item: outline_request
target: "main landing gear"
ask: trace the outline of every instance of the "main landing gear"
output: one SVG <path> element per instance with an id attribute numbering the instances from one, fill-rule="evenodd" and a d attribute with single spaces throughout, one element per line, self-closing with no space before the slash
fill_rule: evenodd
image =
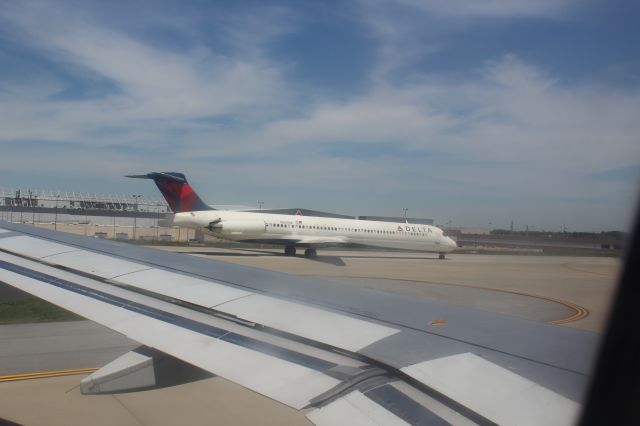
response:
<path id="1" fill-rule="evenodd" d="M 440 252 L 439 257 L 440 260 L 444 260 L 445 258 L 445 253 L 441 253 Z"/>
<path id="2" fill-rule="evenodd" d="M 284 250 L 284 254 L 287 256 L 295 256 L 296 254 L 296 249 L 294 245 L 287 245 Z M 307 248 L 304 253 L 304 256 L 308 258 L 314 258 L 317 256 L 317 252 L 315 248 Z"/>

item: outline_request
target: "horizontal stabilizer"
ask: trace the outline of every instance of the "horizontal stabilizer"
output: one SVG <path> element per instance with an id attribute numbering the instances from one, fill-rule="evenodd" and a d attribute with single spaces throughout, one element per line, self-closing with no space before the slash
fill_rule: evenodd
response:
<path id="1" fill-rule="evenodd" d="M 150 176 L 146 175 L 125 175 L 125 177 L 130 178 L 147 179 L 153 179 Z"/>
<path id="2" fill-rule="evenodd" d="M 186 182 L 184 175 L 176 173 L 171 173 L 153 172 L 148 174 L 140 175 L 126 175 L 125 177 L 129 178 L 146 179 L 152 179 L 163 178 L 177 182 Z"/>

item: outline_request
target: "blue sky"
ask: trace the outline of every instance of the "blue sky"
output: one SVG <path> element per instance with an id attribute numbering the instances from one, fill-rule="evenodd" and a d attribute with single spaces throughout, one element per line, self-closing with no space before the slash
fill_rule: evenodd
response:
<path id="1" fill-rule="evenodd" d="M 148 182 L 124 180 L 123 175 L 157 170 L 183 171 L 206 201 L 217 204 L 255 205 L 261 199 L 266 207 L 304 207 L 354 214 L 399 215 L 406 206 L 410 215 L 465 226 L 508 227 L 511 220 L 521 228 L 557 230 L 564 224 L 578 230 L 628 229 L 640 182 L 640 30 L 636 22 L 640 7 L 633 1 L 522 0 L 450 1 L 384 0 L 320 2 L 178 2 L 0 1 L 0 186 L 99 192 L 156 194 Z"/>

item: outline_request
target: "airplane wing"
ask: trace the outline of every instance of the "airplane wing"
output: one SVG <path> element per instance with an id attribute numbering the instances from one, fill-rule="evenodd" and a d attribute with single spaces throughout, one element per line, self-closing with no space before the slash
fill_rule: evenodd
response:
<path id="1" fill-rule="evenodd" d="M 303 412 L 313 422 L 320 425 L 345 424 L 572 424 L 579 409 L 579 402 L 585 390 L 597 340 L 594 333 L 434 302 L 252 268 L 125 244 L 0 222 L 0 280 L 112 329 L 136 341 L 236 383 Z M 82 391 L 143 387 L 141 354 L 128 353 L 83 380 Z"/>

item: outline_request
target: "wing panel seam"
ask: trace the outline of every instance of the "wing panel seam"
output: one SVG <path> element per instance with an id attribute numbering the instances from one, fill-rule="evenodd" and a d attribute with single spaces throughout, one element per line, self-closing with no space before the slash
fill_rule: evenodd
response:
<path id="1" fill-rule="evenodd" d="M 47 284 L 56 286 L 83 296 L 88 297 L 165 322 L 179 326 L 199 333 L 278 358 L 321 372 L 325 371 L 337 366 L 335 363 L 259 340 L 174 314 L 98 290 L 93 289 L 53 276 L 4 261 L 0 259 L 0 268 L 7 270 Z"/>

